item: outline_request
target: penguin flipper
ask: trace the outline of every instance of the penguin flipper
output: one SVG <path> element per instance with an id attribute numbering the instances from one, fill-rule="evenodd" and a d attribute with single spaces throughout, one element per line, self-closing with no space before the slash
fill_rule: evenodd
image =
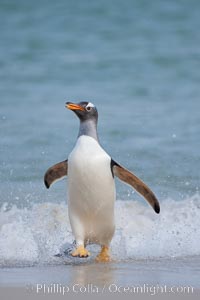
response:
<path id="1" fill-rule="evenodd" d="M 159 213 L 160 211 L 160 206 L 158 201 L 156 197 L 149 187 L 136 176 L 128 170 L 123 167 L 117 163 L 113 160 L 111 160 L 111 168 L 113 175 L 117 176 L 119 179 L 125 182 L 133 187 L 137 192 L 143 196 L 152 207 L 156 213 Z"/>
<path id="2" fill-rule="evenodd" d="M 63 161 L 54 165 L 47 170 L 44 176 L 44 182 L 46 187 L 48 188 L 56 181 L 60 179 L 65 176 L 67 176 L 68 170 L 68 160 L 64 160 L 66 161 Z"/>

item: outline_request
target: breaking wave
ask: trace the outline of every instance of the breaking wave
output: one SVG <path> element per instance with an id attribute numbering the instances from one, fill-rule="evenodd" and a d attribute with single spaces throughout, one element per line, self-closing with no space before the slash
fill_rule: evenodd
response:
<path id="1" fill-rule="evenodd" d="M 161 212 L 158 216 L 149 206 L 145 206 L 138 202 L 134 201 L 116 201 L 115 213 L 116 223 L 116 231 L 111 245 L 112 257 L 117 260 L 154 258 L 169 257 L 179 257 L 200 255 L 200 195 L 196 195 L 181 201 L 176 201 L 172 199 L 166 199 L 161 202 Z M 59 204 L 53 203 L 42 203 L 38 204 L 33 204 L 31 208 L 25 208 L 21 209 L 14 206 L 8 209 L 6 203 L 1 207 L 0 214 L 0 266 L 19 266 L 62 263 L 60 259 L 54 255 L 73 242 L 73 238 L 68 217 L 67 205 L 63 203 Z M 89 246 L 94 248 L 94 252 L 99 250 L 98 246 Z"/>

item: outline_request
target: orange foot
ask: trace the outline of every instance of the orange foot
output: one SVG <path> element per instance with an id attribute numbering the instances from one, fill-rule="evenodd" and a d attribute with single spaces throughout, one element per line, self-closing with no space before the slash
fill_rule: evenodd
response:
<path id="1" fill-rule="evenodd" d="M 110 262 L 111 260 L 109 253 L 109 247 L 105 246 L 102 246 L 101 252 L 98 254 L 95 260 L 97 261 L 95 262 Z"/>
<path id="2" fill-rule="evenodd" d="M 81 257 L 81 258 L 90 256 L 90 254 L 86 248 L 85 249 L 83 245 L 82 245 L 80 246 L 79 246 L 73 251 L 71 255 L 74 257 Z"/>

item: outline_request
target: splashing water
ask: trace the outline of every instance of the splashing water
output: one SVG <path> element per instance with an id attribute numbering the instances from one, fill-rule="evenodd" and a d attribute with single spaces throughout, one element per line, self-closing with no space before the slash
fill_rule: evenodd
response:
<path id="1" fill-rule="evenodd" d="M 178 202 L 172 199 L 167 199 L 161 202 L 161 214 L 157 216 L 149 206 L 145 206 L 135 201 L 116 201 L 115 213 L 116 225 L 116 231 L 111 245 L 112 253 L 112 257 L 117 260 L 141 259 L 165 257 L 178 257 L 200 255 L 200 243 L 199 239 L 200 227 L 200 195 L 195 195 L 192 197 Z M 56 264 L 61 261 L 53 256 L 66 244 L 70 244 L 74 241 L 68 217 L 68 209 L 66 204 L 39 203 L 41 204 L 35 204 L 30 208 L 18 208 L 14 206 L 8 210 L 6 204 L 3 205 L 0 212 L 0 242 L 1 246 L 0 251 L 0 266 L 19 266 L 49 264 Z"/>

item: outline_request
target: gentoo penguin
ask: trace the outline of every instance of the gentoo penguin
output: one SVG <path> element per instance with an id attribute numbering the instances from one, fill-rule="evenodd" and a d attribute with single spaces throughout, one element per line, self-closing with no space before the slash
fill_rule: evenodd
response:
<path id="1" fill-rule="evenodd" d="M 101 245 L 101 251 L 96 258 L 96 261 L 101 262 L 110 261 L 109 248 L 115 230 L 114 211 L 114 205 L 116 196 L 115 187 L 114 176 L 116 176 L 121 180 L 130 185 L 145 198 L 154 209 L 156 213 L 160 212 L 159 202 L 154 194 L 147 185 L 142 182 L 139 178 L 112 159 L 101 146 L 98 139 L 97 130 L 98 113 L 96 108 L 91 102 L 82 102 L 75 104 L 67 101 L 66 107 L 74 112 L 78 117 L 80 121 L 80 125 L 78 137 L 74 148 L 70 154 L 67 160 L 61 162 L 49 168 L 45 174 L 44 181 L 47 188 L 54 182 L 68 175 L 68 209 L 70 222 L 73 234 L 74 234 L 76 243 L 76 249 L 72 252 L 71 256 L 86 257 L 90 255 L 85 246 L 89 243 L 95 243 Z"/>

